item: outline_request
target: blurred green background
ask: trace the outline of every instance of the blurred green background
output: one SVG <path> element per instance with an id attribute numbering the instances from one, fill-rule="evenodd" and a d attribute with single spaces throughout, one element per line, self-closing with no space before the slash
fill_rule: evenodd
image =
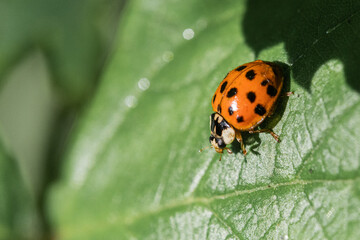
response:
<path id="1" fill-rule="evenodd" d="M 37 239 L 41 238 L 50 239 L 51 229 L 44 209 L 47 189 L 58 176 L 64 150 L 70 132 L 77 117 L 85 105 L 90 100 L 99 81 L 106 60 L 111 51 L 121 12 L 125 2 L 109 0 L 99 1 L 48 1 L 38 0 L 30 1 L 0 1 L 0 77 L 1 81 L 0 106 L 0 115 L 2 147 L 5 156 L 10 156 L 14 168 L 4 169 L 8 174 L 19 172 L 20 176 L 13 176 L 19 183 L 20 193 L 26 192 L 27 198 L 21 199 L 18 205 L 29 204 L 31 209 L 27 209 L 29 216 L 17 215 L 8 209 L 9 219 L 4 219 L 4 233 L 0 234 L 1 239 Z M 9 199 L 9 205 L 16 195 L 11 191 L 2 193 Z M 8 180 L 4 179 L 3 185 L 8 185 Z M 9 208 L 6 203 L 3 208 Z M 16 209 L 21 206 L 13 205 Z"/>
<path id="2" fill-rule="evenodd" d="M 38 0 L 30 1 L 0 1 L 0 239 L 357 239 L 360 233 L 360 94 L 357 65 L 360 61 L 360 2 L 355 0 L 252 1 L 135 0 L 131 1 L 97 0 L 80 1 Z M 260 127 L 273 127 L 283 141 L 277 145 L 270 136 L 244 134 L 248 155 L 244 158 L 235 142 L 231 147 L 235 154 L 224 154 L 220 163 L 219 156 L 211 148 L 200 154 L 198 150 L 208 145 L 209 130 L 208 119 L 211 112 L 211 98 L 216 88 L 228 71 L 239 65 L 258 59 L 280 62 L 287 66 L 285 89 L 296 93 L 288 99 L 281 99 L 274 117 Z"/>

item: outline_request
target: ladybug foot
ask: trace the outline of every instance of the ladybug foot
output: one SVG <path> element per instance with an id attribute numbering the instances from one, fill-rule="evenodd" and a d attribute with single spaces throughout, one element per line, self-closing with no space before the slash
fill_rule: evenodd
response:
<path id="1" fill-rule="evenodd" d="M 282 94 L 281 97 L 288 97 L 295 94 L 293 93 L 295 92 L 286 92 Z"/>
<path id="2" fill-rule="evenodd" d="M 247 153 L 246 149 L 243 149 L 243 155 L 245 156 Z"/>
<path id="3" fill-rule="evenodd" d="M 270 132 L 270 133 L 277 142 L 280 143 L 281 141 L 278 135 L 273 132 Z"/>
<path id="4" fill-rule="evenodd" d="M 229 154 L 232 154 L 232 151 L 228 148 L 227 147 L 225 148 Z"/>

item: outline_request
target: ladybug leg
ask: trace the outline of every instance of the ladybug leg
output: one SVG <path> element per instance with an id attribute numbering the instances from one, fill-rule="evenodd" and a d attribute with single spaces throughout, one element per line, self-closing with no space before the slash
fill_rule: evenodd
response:
<path id="1" fill-rule="evenodd" d="M 226 147 L 223 149 L 228 150 L 226 151 L 230 154 L 232 154 L 232 151 L 228 148 Z M 220 153 L 220 157 L 219 160 L 220 162 L 222 158 L 222 154 L 224 153 Z"/>
<path id="2" fill-rule="evenodd" d="M 240 131 L 236 131 L 236 134 L 235 135 L 238 142 L 240 143 L 241 147 L 242 150 L 244 155 L 246 155 L 247 152 L 244 145 L 241 133 Z"/>
<path id="3" fill-rule="evenodd" d="M 267 129 L 261 129 L 259 130 L 250 130 L 249 132 L 250 134 L 257 133 L 270 133 L 277 142 L 280 142 L 280 140 L 279 136 L 272 131 L 273 130 Z"/>

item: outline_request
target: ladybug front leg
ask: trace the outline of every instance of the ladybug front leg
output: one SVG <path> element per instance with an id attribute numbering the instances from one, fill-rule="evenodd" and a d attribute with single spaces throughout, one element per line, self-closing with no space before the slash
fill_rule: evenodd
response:
<path id="1" fill-rule="evenodd" d="M 242 150 L 244 155 L 246 155 L 247 152 L 244 145 L 241 133 L 240 131 L 236 131 L 235 135 L 238 142 L 240 143 L 241 147 Z"/>
<path id="2" fill-rule="evenodd" d="M 261 129 L 259 130 L 251 130 L 248 132 L 252 134 L 255 133 L 270 133 L 277 142 L 280 142 L 280 140 L 279 136 L 272 131 L 273 130 L 267 129 Z"/>

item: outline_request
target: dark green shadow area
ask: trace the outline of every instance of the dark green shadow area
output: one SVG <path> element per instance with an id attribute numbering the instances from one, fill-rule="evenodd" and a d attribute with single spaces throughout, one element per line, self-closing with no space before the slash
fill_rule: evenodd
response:
<path id="1" fill-rule="evenodd" d="M 348 84 L 357 91 L 360 92 L 360 80 L 358 76 L 358 66 L 360 62 L 360 1 L 354 0 L 345 0 L 341 1 L 335 0 L 295 0 L 291 1 L 283 0 L 276 0 L 272 1 L 262 0 L 249 0 L 247 3 L 247 10 L 241 22 L 246 42 L 255 52 L 257 57 L 262 50 L 280 43 L 284 43 L 294 80 L 308 91 L 310 91 L 311 80 L 319 67 L 331 59 L 339 59 L 344 65 L 345 76 Z"/>

